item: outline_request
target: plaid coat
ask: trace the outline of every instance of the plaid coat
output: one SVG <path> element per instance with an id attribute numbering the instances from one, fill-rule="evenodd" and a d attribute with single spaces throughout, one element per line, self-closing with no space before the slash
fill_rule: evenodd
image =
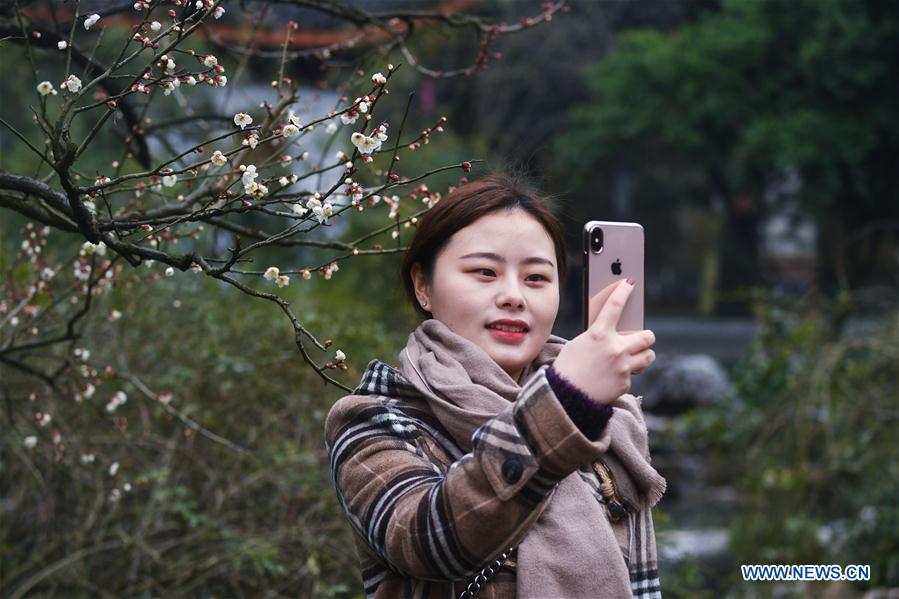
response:
<path id="1" fill-rule="evenodd" d="M 331 407 L 325 429 L 333 483 L 355 534 L 366 598 L 457 598 L 471 577 L 511 546 L 521 541 L 558 482 L 575 470 L 592 486 L 596 500 L 607 507 L 608 520 L 626 562 L 634 553 L 635 525 L 653 533 L 649 509 L 642 518 L 622 518 L 610 507 L 591 462 L 599 457 L 582 436 L 569 434 L 576 428 L 555 396 L 543 372 L 539 371 L 523 387 L 517 401 L 477 430 L 473 438 L 474 452 L 465 454 L 438 422 L 415 388 L 395 368 L 376 360 L 370 362 L 358 387 Z M 629 571 L 634 597 L 660 598 L 656 563 L 637 553 L 645 568 Z M 481 591 L 477 597 L 505 599 L 516 597 L 514 564 L 507 565 Z"/>

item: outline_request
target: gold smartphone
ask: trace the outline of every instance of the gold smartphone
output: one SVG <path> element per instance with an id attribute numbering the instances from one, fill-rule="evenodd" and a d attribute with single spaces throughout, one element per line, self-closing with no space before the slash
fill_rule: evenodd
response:
<path id="1" fill-rule="evenodd" d="M 644 329 L 644 230 L 641 224 L 628 222 L 590 221 L 583 226 L 583 287 L 582 322 L 584 330 L 588 329 L 589 305 L 590 298 L 609 285 L 616 284 L 620 279 L 633 278 L 635 282 L 635 287 L 628 300 L 617 326 L 617 331 L 635 331 Z"/>

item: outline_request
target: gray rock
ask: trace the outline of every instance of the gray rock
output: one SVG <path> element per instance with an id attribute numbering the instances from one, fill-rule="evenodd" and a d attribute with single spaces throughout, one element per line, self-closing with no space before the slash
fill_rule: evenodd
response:
<path id="1" fill-rule="evenodd" d="M 723 367 L 711 356 L 704 354 L 674 356 L 670 358 L 659 355 L 654 363 L 642 374 L 634 377 L 630 393 L 643 396 L 643 406 L 646 411 L 667 414 L 676 414 L 715 403 L 733 392 L 733 387 Z"/>

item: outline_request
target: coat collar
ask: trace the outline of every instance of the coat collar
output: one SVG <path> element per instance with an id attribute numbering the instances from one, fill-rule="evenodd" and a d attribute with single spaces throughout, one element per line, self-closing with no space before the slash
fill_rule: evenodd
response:
<path id="1" fill-rule="evenodd" d="M 379 395 L 394 398 L 420 398 L 420 393 L 402 374 L 398 369 L 379 360 L 371 360 L 367 367 L 358 386 L 352 392 L 357 395 Z"/>

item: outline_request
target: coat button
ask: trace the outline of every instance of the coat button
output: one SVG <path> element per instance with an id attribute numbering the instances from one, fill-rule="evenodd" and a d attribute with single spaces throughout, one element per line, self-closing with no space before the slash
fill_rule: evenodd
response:
<path id="1" fill-rule="evenodd" d="M 515 456 L 509 456 L 504 462 L 501 469 L 502 476 L 508 484 L 514 484 L 520 480 L 523 472 L 523 466 L 520 459 Z"/>

